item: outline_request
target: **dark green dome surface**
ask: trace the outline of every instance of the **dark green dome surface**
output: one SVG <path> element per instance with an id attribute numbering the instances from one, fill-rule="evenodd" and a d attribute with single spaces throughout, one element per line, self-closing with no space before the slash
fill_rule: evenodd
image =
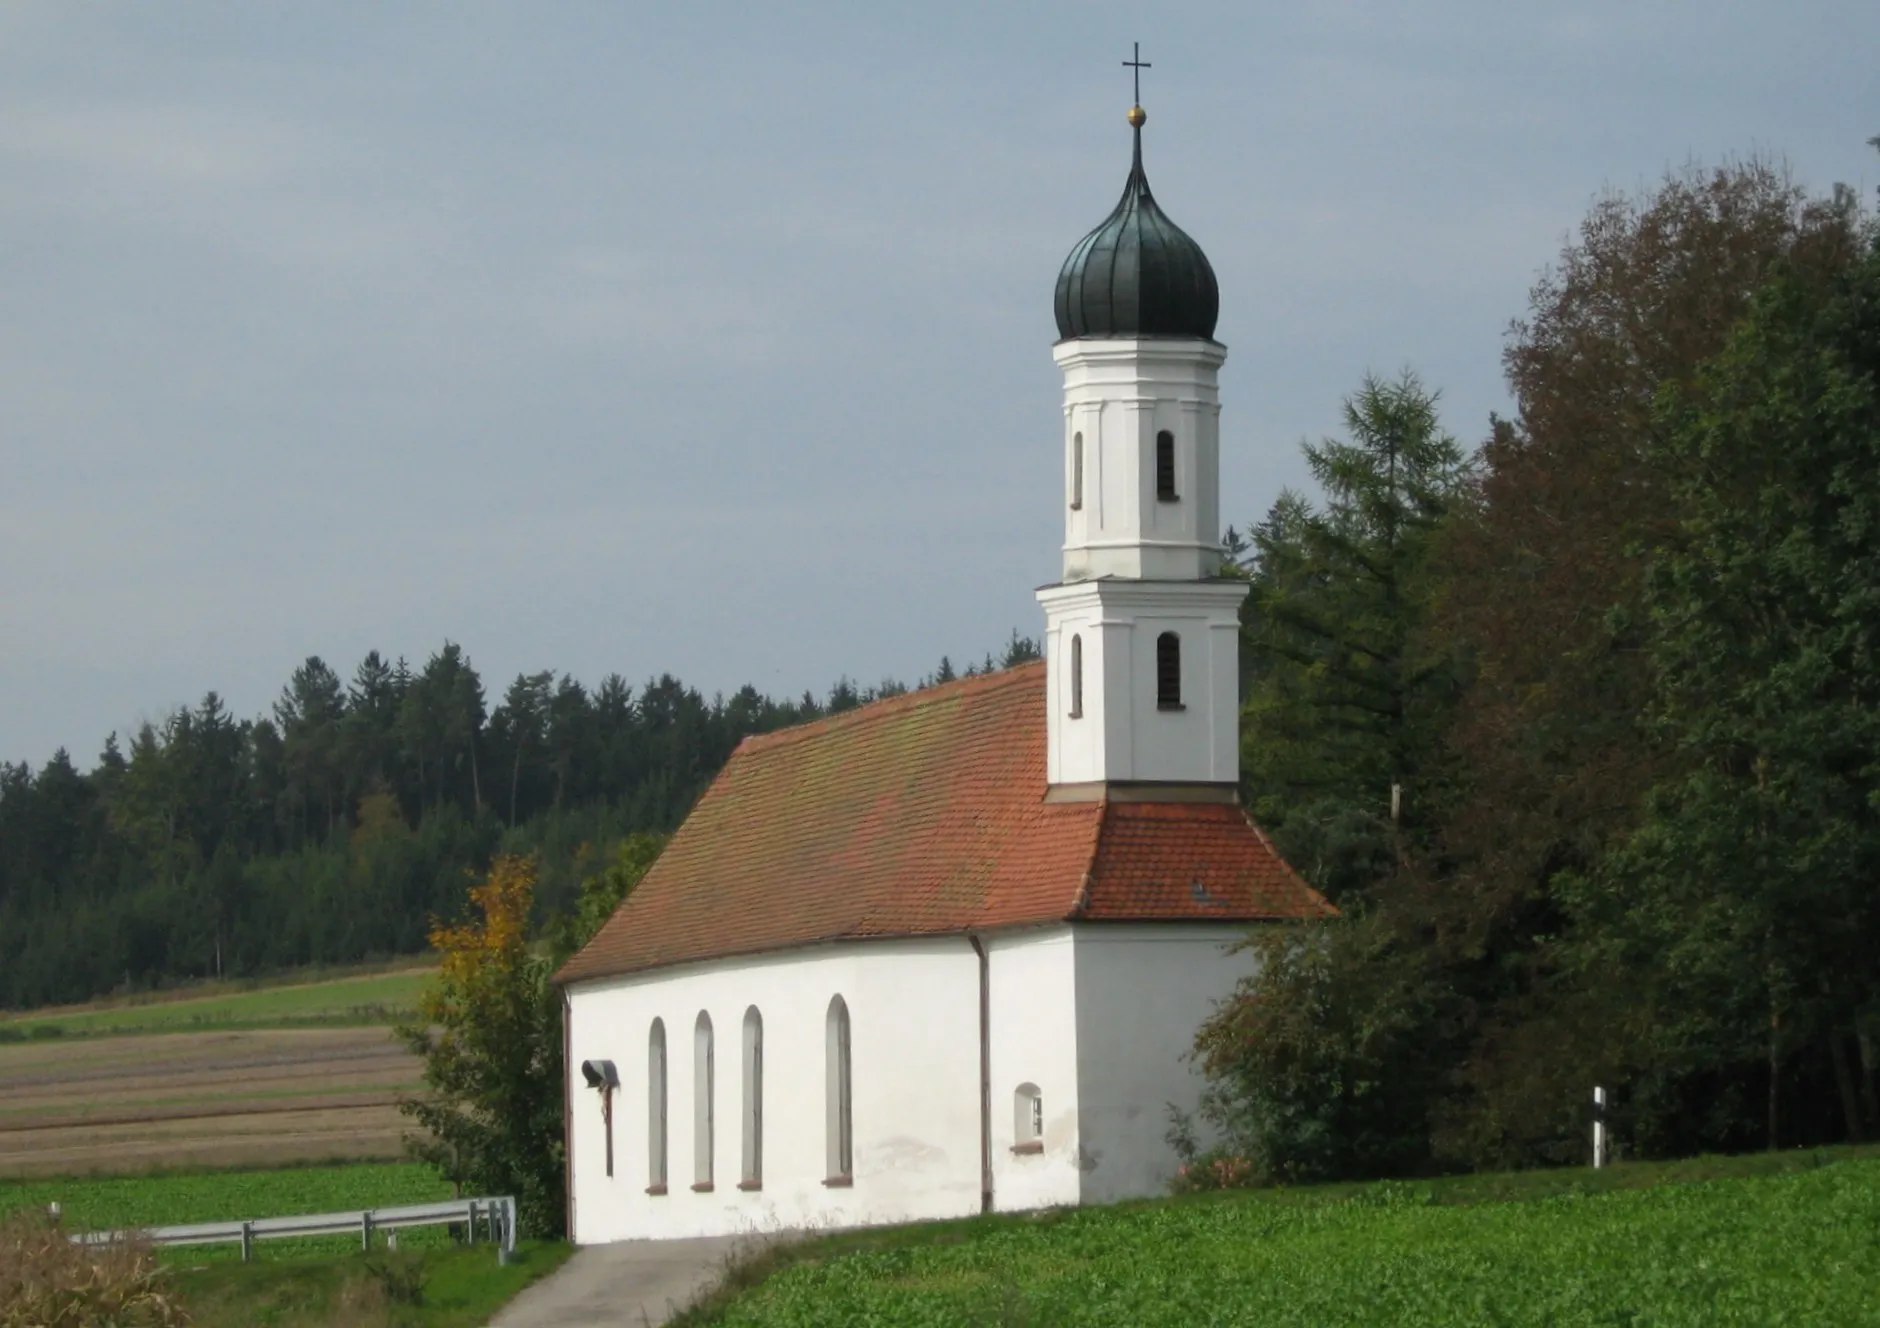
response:
<path id="1" fill-rule="evenodd" d="M 1155 336 L 1213 339 L 1220 299 L 1215 275 L 1201 247 L 1164 214 L 1153 198 L 1142 164 L 1141 129 L 1136 126 L 1133 165 L 1122 195 L 1113 212 L 1073 248 L 1057 277 L 1055 312 L 1060 339 Z"/>

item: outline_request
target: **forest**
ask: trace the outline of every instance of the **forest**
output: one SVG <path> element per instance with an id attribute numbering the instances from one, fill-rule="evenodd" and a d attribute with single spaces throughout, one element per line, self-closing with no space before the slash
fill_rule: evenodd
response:
<path id="1" fill-rule="evenodd" d="M 338 964 L 424 950 L 433 919 L 461 913 L 471 880 L 498 852 L 532 855 L 541 863 L 537 905 L 543 921 L 572 911 L 582 879 L 601 870 L 631 834 L 672 830 L 743 737 L 835 713 L 907 689 L 892 680 L 865 688 L 841 678 L 825 696 L 776 701 L 749 687 L 709 699 L 667 674 L 634 688 L 615 674 L 593 686 L 547 671 L 517 676 L 492 707 L 471 659 L 448 642 L 417 669 L 370 652 L 345 680 L 317 656 L 295 669 L 268 717 L 237 719 L 214 692 L 129 737 L 108 736 L 93 768 L 82 772 L 63 750 L 36 772 L 22 764 L 0 764 L 0 1007 L 32 1007 L 210 977 L 243 977 L 304 965 Z M 1014 632 L 1002 652 L 964 670 L 981 672 L 1036 657 L 1036 643 Z M 921 685 L 950 680 L 956 669 L 946 658 Z"/>
<path id="2" fill-rule="evenodd" d="M 1464 444 L 1442 422 L 1440 392 L 1410 371 L 1365 377 L 1345 403 L 1343 436 L 1304 444 L 1316 492 L 1289 494 L 1226 538 L 1233 574 L 1251 583 L 1242 624 L 1242 799 L 1291 863 L 1341 909 L 1333 923 L 1255 930 L 1248 978 L 1197 1033 L 1195 1059 L 1210 1084 L 1198 1119 L 1173 1121 L 1171 1137 L 1210 1173 L 1284 1182 L 1584 1161 L 1595 1084 L 1611 1093 L 1608 1122 L 1626 1157 L 1808 1145 L 1880 1134 L 1880 296 L 1880 229 L 1850 189 L 1811 195 L 1775 163 L 1751 159 L 1600 198 L 1537 281 L 1503 343 L 1511 410 Z M 234 719 L 215 696 L 105 748 L 88 773 L 61 754 L 40 770 L 0 766 L 0 1005 L 35 1005 L 115 989 L 421 949 L 430 919 L 461 908 L 468 875 L 504 852 L 536 859 L 538 923 L 566 912 L 630 833 L 671 830 L 741 738 L 900 691 L 894 683 L 778 702 L 749 688 L 711 700 L 663 675 L 636 690 L 614 676 L 591 688 L 549 672 L 516 677 L 493 708 L 462 650 L 448 644 L 417 670 L 370 654 L 346 682 L 316 658 L 294 673 L 269 717 Z M 1035 655 L 1036 645 L 1015 635 L 992 669 Z"/>
<path id="3" fill-rule="evenodd" d="M 1441 427 L 1438 395 L 1412 374 L 1367 380 L 1346 402 L 1345 436 L 1306 445 L 1318 494 L 1284 496 L 1234 545 L 1253 586 L 1243 637 L 1245 798 L 1285 855 L 1343 910 L 1336 925 L 1251 939 L 1264 964 L 1201 1030 L 1196 1048 L 1211 1081 L 1200 1122 L 1176 1123 L 1185 1146 L 1225 1135 L 1223 1170 L 1285 1180 L 1586 1161 L 1595 1085 L 1611 1093 L 1608 1124 L 1628 1157 L 1863 1140 L 1880 1130 L 1880 276 L 1880 233 L 1849 188 L 1811 197 L 1774 163 L 1679 171 L 1649 190 L 1601 198 L 1541 277 L 1503 344 L 1513 412 L 1467 448 Z"/>

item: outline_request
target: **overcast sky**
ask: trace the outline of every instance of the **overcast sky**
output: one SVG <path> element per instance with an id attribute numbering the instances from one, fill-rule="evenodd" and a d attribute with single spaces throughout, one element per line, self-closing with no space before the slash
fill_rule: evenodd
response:
<path id="1" fill-rule="evenodd" d="M 939 4 L 92 4 L 0 4 L 0 759 L 42 761 L 62 744 L 89 767 L 104 737 L 218 689 L 240 715 L 262 714 L 301 659 L 319 653 L 345 676 L 370 647 L 419 663 L 448 638 L 466 646 L 494 700 L 518 670 L 677 675 L 703 689 L 823 690 L 838 675 L 908 678 L 1042 626 L 1032 591 L 1057 573 L 1059 420 L 1050 294 L 1063 255 L 1113 204 L 1127 169 L 1128 43 L 1143 42 L 1147 164 L 1159 201 L 1208 251 L 1222 286 L 1224 513 L 1244 525 L 1301 478 L 1298 441 L 1337 429 L 1340 400 L 1366 373 L 1413 367 L 1443 392 L 1447 427 L 1471 443 L 1506 403 L 1498 354 L 1534 280 L 1602 189 L 1638 189 L 1687 161 L 1779 153 L 1812 189 L 1880 180 L 1880 5 L 1811 3 Z"/>

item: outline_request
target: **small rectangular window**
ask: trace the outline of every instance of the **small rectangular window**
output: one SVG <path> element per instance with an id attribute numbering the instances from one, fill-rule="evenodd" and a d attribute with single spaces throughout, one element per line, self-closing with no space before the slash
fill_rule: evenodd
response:
<path id="1" fill-rule="evenodd" d="M 1070 648 L 1070 702 L 1069 717 L 1074 719 L 1083 717 L 1083 678 L 1081 636 L 1074 634 L 1071 639 Z"/>
<path id="2" fill-rule="evenodd" d="M 1170 431 L 1162 431 L 1157 434 L 1156 441 L 1155 467 L 1157 498 L 1161 501 L 1177 501 L 1174 438 Z"/>
<path id="3" fill-rule="evenodd" d="M 1072 478 L 1070 506 L 1072 510 L 1081 510 L 1083 503 L 1084 475 L 1084 442 L 1082 432 L 1074 433 L 1072 453 Z"/>

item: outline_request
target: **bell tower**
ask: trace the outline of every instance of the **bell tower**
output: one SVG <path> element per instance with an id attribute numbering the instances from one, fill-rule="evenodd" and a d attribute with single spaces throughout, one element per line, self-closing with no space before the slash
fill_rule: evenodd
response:
<path id="1" fill-rule="evenodd" d="M 1074 247 L 1057 277 L 1055 359 L 1063 374 L 1064 537 L 1062 581 L 1037 592 L 1046 614 L 1049 797 L 1053 800 L 1236 801 L 1238 779 L 1238 614 L 1247 584 L 1221 577 L 1218 371 L 1227 349 L 1213 339 L 1219 304 L 1215 274 L 1200 247 L 1162 212 L 1150 191 L 1142 161 L 1143 110 L 1138 103 L 1127 115 L 1134 141 L 1132 167 L 1116 209 Z"/>

